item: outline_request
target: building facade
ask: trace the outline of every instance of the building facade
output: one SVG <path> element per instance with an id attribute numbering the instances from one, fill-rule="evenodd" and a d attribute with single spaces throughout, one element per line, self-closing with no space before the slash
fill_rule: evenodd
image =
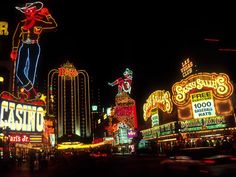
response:
<path id="1" fill-rule="evenodd" d="M 49 117 L 55 117 L 56 123 L 56 137 L 59 138 L 65 135 L 75 134 L 82 138 L 87 138 L 91 137 L 91 122 L 90 89 L 90 82 L 88 73 L 84 70 L 77 70 L 71 63 L 67 62 L 57 69 L 53 69 L 49 72 L 47 85 L 48 89 L 47 94 L 47 112 Z"/>

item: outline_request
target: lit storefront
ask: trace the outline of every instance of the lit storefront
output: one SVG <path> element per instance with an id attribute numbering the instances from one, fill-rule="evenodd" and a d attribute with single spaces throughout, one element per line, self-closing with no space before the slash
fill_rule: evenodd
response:
<path id="1" fill-rule="evenodd" d="M 196 72 L 195 67 L 197 66 L 188 57 L 182 64 L 181 70 L 183 78 L 181 81 L 174 83 L 171 95 L 168 91 L 158 90 L 150 95 L 143 107 L 144 112 L 143 116 L 146 123 L 146 129 L 142 129 L 143 140 L 152 140 L 157 141 L 161 152 L 165 152 L 165 150 L 173 150 L 173 148 L 182 148 L 206 146 L 212 146 L 219 147 L 224 146 L 225 143 L 230 145 L 236 129 L 234 108 L 235 108 L 234 102 L 235 96 L 233 84 L 232 84 L 228 75 L 224 73 L 218 73 Z"/>
<path id="2" fill-rule="evenodd" d="M 165 151 L 165 149 L 171 148 L 175 143 L 176 142 L 178 137 L 177 128 L 177 124 L 176 109 L 174 109 L 173 104 L 171 98 L 170 92 L 168 91 L 161 90 L 157 90 L 150 95 L 146 101 L 146 102 L 143 107 L 144 114 L 143 115 L 146 122 L 146 126 L 147 128 L 141 131 L 142 133 L 143 140 L 150 140 L 154 141 L 159 144 L 158 145 L 158 151 L 161 152 Z"/>
<path id="3" fill-rule="evenodd" d="M 131 98 L 130 98 L 128 94 L 124 93 L 120 93 L 122 94 L 116 96 L 116 105 L 114 108 L 114 114 L 112 118 L 113 120 L 112 126 L 114 142 L 113 145 L 117 147 L 119 151 L 129 152 L 130 147 L 133 147 L 132 142 L 133 144 L 133 139 L 136 135 L 137 122 L 136 107 L 135 101 Z"/>
<path id="4" fill-rule="evenodd" d="M 22 151 L 26 151 L 30 148 L 42 148 L 44 143 L 43 142 L 44 121 L 45 111 L 45 101 L 38 99 L 28 100 L 27 95 L 22 91 L 18 96 L 20 97 L 16 97 L 9 92 L 3 91 L 0 96 L 0 126 L 3 130 L 3 151 L 6 154 L 11 153 L 9 154 L 22 153 Z"/>

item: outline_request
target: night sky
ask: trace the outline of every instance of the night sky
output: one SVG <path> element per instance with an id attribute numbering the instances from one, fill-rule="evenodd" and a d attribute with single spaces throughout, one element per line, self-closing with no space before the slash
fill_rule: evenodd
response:
<path id="1" fill-rule="evenodd" d="M 38 77 L 39 83 L 46 79 L 46 74 L 52 69 L 57 68 L 68 60 L 78 69 L 82 69 L 87 71 L 95 83 L 101 90 L 101 101 L 107 106 L 114 104 L 114 98 L 117 92 L 117 87 L 110 87 L 106 84 L 115 80 L 116 78 L 121 77 L 126 67 L 134 71 L 131 97 L 136 99 L 139 118 L 142 122 L 142 107 L 149 95 L 154 91 L 160 89 L 171 90 L 171 86 L 177 81 L 181 80 L 180 65 L 182 60 L 189 57 L 195 59 L 199 71 L 220 73 L 221 72 L 227 73 L 235 83 L 236 77 L 235 70 L 236 52 L 220 52 L 218 48 L 236 48 L 236 35 L 235 14 L 233 10 L 220 8 L 207 7 L 203 6 L 200 8 L 187 7 L 177 8 L 173 11 L 170 7 L 154 6 L 150 4 L 146 6 L 141 5 L 137 8 L 132 5 L 124 4 L 106 4 L 101 2 L 86 4 L 80 4 L 80 2 L 60 0 L 44 0 L 45 5 L 49 10 L 58 23 L 58 27 L 57 31 L 43 34 L 40 42 L 42 51 L 38 71 Z M 0 60 L 9 60 L 11 45 L 11 39 L 16 25 L 24 16 L 18 11 L 14 7 L 30 1 L 24 0 L 18 0 L 14 1 L 3 1 L 0 5 L 0 21 L 9 21 L 9 36 L 0 36 Z M 211 42 L 204 40 L 207 38 L 219 39 L 219 42 Z"/>

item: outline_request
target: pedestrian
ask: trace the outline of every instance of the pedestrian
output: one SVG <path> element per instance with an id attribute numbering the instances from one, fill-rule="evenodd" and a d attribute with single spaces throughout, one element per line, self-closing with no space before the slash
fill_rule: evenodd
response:
<path id="1" fill-rule="evenodd" d="M 32 149 L 30 149 L 29 152 L 29 164 L 30 172 L 33 173 L 34 172 L 34 168 L 36 159 L 36 155 L 34 150 Z"/>
<path id="2" fill-rule="evenodd" d="M 17 156 L 17 167 L 21 167 L 22 165 L 23 159 L 22 154 L 19 153 Z"/>

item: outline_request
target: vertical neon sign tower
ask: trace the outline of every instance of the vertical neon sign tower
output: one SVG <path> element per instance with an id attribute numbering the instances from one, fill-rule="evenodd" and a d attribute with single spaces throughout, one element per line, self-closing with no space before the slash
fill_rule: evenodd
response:
<path id="1" fill-rule="evenodd" d="M 76 70 L 72 63 L 67 62 L 58 69 L 53 69 L 49 72 L 48 76 L 47 107 L 47 112 L 49 115 L 57 117 L 57 125 L 56 129 L 58 138 L 64 135 L 72 134 L 76 134 L 83 138 L 91 137 L 91 121 L 90 98 L 90 90 L 89 77 L 88 73 L 84 70 Z"/>

